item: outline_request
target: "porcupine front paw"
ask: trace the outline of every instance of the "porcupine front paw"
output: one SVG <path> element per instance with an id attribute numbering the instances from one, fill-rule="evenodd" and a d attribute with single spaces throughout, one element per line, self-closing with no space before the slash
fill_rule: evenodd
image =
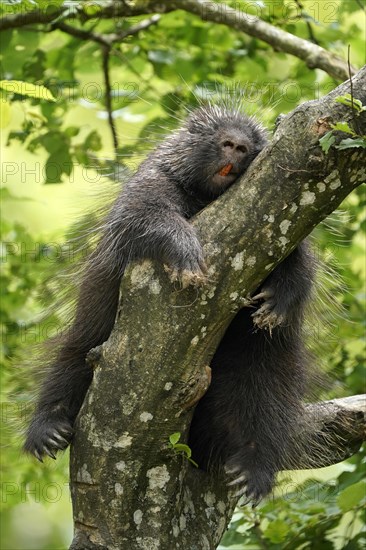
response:
<path id="1" fill-rule="evenodd" d="M 206 274 L 207 268 L 204 260 L 202 248 L 198 242 L 193 241 L 186 249 L 181 250 L 179 256 L 172 258 L 166 268 L 172 282 L 179 281 L 181 282 L 183 288 L 187 288 L 189 285 L 196 286 L 200 286 L 206 282 Z"/>
<path id="2" fill-rule="evenodd" d="M 34 417 L 28 430 L 26 440 L 24 446 L 24 451 L 34 455 L 39 461 L 43 462 L 43 458 L 47 455 L 54 459 L 56 458 L 55 454 L 59 451 L 66 449 L 72 439 L 74 432 L 71 422 L 66 416 L 58 416 L 50 414 L 48 415 L 42 414 Z"/>
<path id="3" fill-rule="evenodd" d="M 279 300 L 275 291 L 270 287 L 264 287 L 257 295 L 253 296 L 251 301 L 254 302 L 262 301 L 257 310 L 252 314 L 253 322 L 258 328 L 267 329 L 271 332 L 276 327 L 282 325 L 286 322 L 287 313 L 285 304 Z"/>

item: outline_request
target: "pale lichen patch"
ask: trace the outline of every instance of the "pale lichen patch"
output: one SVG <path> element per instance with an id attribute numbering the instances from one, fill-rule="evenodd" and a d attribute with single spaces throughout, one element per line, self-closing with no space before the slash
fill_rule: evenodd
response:
<path id="1" fill-rule="evenodd" d="M 145 423 L 153 419 L 153 415 L 151 413 L 147 412 L 144 412 L 140 414 L 140 421 Z"/>
<path id="2" fill-rule="evenodd" d="M 293 214 L 297 211 L 298 207 L 296 203 L 292 203 L 290 210 L 290 213 Z"/>
<path id="3" fill-rule="evenodd" d="M 280 230 L 283 235 L 287 234 L 288 230 L 292 223 L 290 220 L 283 220 L 280 224 Z"/>
<path id="4" fill-rule="evenodd" d="M 300 205 L 304 205 L 302 206 L 313 204 L 315 201 L 316 196 L 315 193 L 308 191 L 304 191 L 301 196 L 300 203 Z"/>
<path id="5" fill-rule="evenodd" d="M 152 468 L 147 471 L 146 475 L 149 480 L 149 487 L 153 490 L 157 488 L 163 489 L 166 485 L 170 479 L 170 475 L 165 464 L 163 465 Z"/>
<path id="6" fill-rule="evenodd" d="M 324 182 L 318 182 L 317 185 L 317 187 L 320 193 L 324 192 L 326 190 L 326 186 L 325 186 Z"/>
<path id="7" fill-rule="evenodd" d="M 230 298 L 232 301 L 236 301 L 239 295 L 238 296 L 238 292 L 234 292 L 230 294 Z"/>
<path id="8" fill-rule="evenodd" d="M 126 468 L 126 463 L 123 461 L 119 461 L 121 462 L 116 463 L 115 468 L 116 466 L 116 469 L 120 471 L 124 471 Z"/>
<path id="9" fill-rule="evenodd" d="M 191 341 L 191 345 L 194 346 L 196 346 L 197 345 L 199 341 L 199 337 L 197 336 L 195 336 Z"/>
<path id="10" fill-rule="evenodd" d="M 237 253 L 231 262 L 231 265 L 235 271 L 238 271 L 243 269 L 244 263 L 244 253 L 242 252 L 238 253 Z"/>
<path id="11" fill-rule="evenodd" d="M 127 448 L 131 446 L 132 442 L 132 438 L 129 434 L 128 432 L 124 432 L 124 434 L 115 442 L 114 447 L 119 448 Z"/>
<path id="12" fill-rule="evenodd" d="M 172 531 L 174 538 L 177 538 L 179 535 L 180 530 L 176 519 L 175 518 L 172 522 Z"/>
<path id="13" fill-rule="evenodd" d="M 161 507 L 159 506 L 155 506 L 150 508 L 150 512 L 153 514 L 157 514 L 161 511 Z"/>
<path id="14" fill-rule="evenodd" d="M 280 243 L 283 248 L 288 244 L 289 240 L 285 237 L 280 237 L 279 240 Z"/>
<path id="15" fill-rule="evenodd" d="M 143 513 L 140 509 L 138 509 L 134 512 L 133 517 L 134 523 L 139 527 L 142 521 Z"/>
<path id="16" fill-rule="evenodd" d="M 179 519 L 179 523 L 180 531 L 183 531 L 186 527 L 186 518 L 184 514 L 181 514 Z"/>
<path id="17" fill-rule="evenodd" d="M 257 261 L 255 256 L 249 256 L 246 260 L 246 265 L 250 266 L 251 267 L 255 265 L 256 261 Z"/>
<path id="18" fill-rule="evenodd" d="M 173 385 L 172 382 L 167 382 L 164 386 L 164 390 L 166 391 L 170 391 Z"/>
<path id="19" fill-rule="evenodd" d="M 162 288 L 158 280 L 156 279 L 155 279 L 149 283 L 149 289 L 152 294 L 156 295 L 160 294 L 161 288 Z"/>
<path id="20" fill-rule="evenodd" d="M 77 481 L 80 482 L 88 484 L 93 484 L 93 480 L 91 475 L 87 470 L 87 465 L 85 462 L 82 467 L 77 473 Z"/>
<path id="21" fill-rule="evenodd" d="M 207 297 L 211 299 L 213 298 L 216 290 L 216 286 L 215 286 L 211 288 L 207 294 Z"/>
<path id="22" fill-rule="evenodd" d="M 117 496 L 121 496 L 123 493 L 123 486 L 119 483 L 115 483 L 114 488 L 115 488 L 115 492 Z"/>
<path id="23" fill-rule="evenodd" d="M 334 169 L 329 175 L 324 178 L 324 183 L 329 185 L 331 189 L 334 189 L 340 186 L 341 185 L 340 180 L 339 173 L 337 169 Z M 335 188 L 334 186 L 335 184 Z"/>
<path id="24" fill-rule="evenodd" d="M 219 501 L 217 504 L 217 508 L 220 513 L 223 514 L 226 512 L 226 506 L 224 502 L 223 501 Z"/>
<path id="25" fill-rule="evenodd" d="M 341 186 L 341 182 L 339 178 L 336 179 L 330 183 L 330 187 L 333 191 L 334 190 L 340 187 Z"/>
<path id="26" fill-rule="evenodd" d="M 144 260 L 144 261 L 134 266 L 131 271 L 130 276 L 131 282 L 133 287 L 135 287 L 139 289 L 143 288 L 147 286 L 153 282 L 154 271 L 151 260 Z"/>
<path id="27" fill-rule="evenodd" d="M 215 494 L 209 491 L 208 492 L 204 494 L 203 498 L 206 504 L 211 507 L 214 506 L 215 502 L 216 502 L 216 498 Z"/>
<path id="28" fill-rule="evenodd" d="M 129 416 L 133 411 L 137 403 L 138 399 L 136 392 L 132 391 L 130 391 L 128 395 L 128 398 L 126 400 L 126 395 L 123 395 L 120 400 L 120 404 L 124 415 Z"/>
<path id="29" fill-rule="evenodd" d="M 87 430 L 87 437 L 88 439 L 94 447 L 102 447 L 104 451 L 109 451 L 113 445 L 113 441 L 106 439 L 105 433 L 100 434 L 97 428 L 95 417 L 91 413 L 87 413 L 84 415 L 82 415 L 80 421 L 81 427 L 85 427 Z"/>

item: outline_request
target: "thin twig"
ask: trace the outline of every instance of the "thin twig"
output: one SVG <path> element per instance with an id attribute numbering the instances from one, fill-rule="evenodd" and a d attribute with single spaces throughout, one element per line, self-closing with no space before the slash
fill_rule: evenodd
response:
<path id="1" fill-rule="evenodd" d="M 56 22 L 51 25 L 51 29 L 58 29 L 70 35 L 83 40 L 90 40 L 100 44 L 105 47 L 111 47 L 113 44 L 124 41 L 128 36 L 133 36 L 155 24 L 160 20 L 161 16 L 159 15 L 155 15 L 150 18 L 146 19 L 135 25 L 130 27 L 127 29 L 118 33 L 99 33 L 74 27 L 63 22 Z"/>
<path id="2" fill-rule="evenodd" d="M 56 22 L 51 25 L 51 30 L 56 29 L 60 30 L 74 37 L 84 41 L 90 40 L 100 44 L 105 47 L 110 47 L 110 43 L 108 39 L 108 35 L 101 34 L 90 31 L 85 30 L 74 27 L 63 22 Z"/>
<path id="3" fill-rule="evenodd" d="M 350 84 L 350 88 L 351 102 L 352 110 L 354 110 L 354 105 L 353 98 L 354 100 L 353 89 L 352 74 L 351 70 L 350 59 L 350 44 L 348 44 L 348 54 L 347 59 L 349 74 Z"/>
<path id="4" fill-rule="evenodd" d="M 148 28 L 153 25 L 158 23 L 162 16 L 155 14 L 151 18 L 145 19 L 137 24 L 128 28 L 127 30 L 112 34 L 108 35 L 111 44 L 123 41 L 126 37 L 134 35 Z"/>
<path id="5" fill-rule="evenodd" d="M 296 5 L 298 6 L 301 12 L 301 16 L 302 18 L 305 22 L 308 30 L 309 38 L 312 42 L 318 45 L 320 44 L 315 36 L 311 23 L 306 19 L 307 15 L 304 11 L 304 7 L 300 1 L 301 0 L 295 0 Z"/>
<path id="6" fill-rule="evenodd" d="M 360 133 L 360 129 L 359 124 L 358 117 L 356 116 L 356 112 L 354 106 L 354 100 L 353 85 L 351 68 L 350 59 L 350 44 L 348 44 L 348 52 L 347 59 L 349 70 L 350 90 L 351 99 L 352 117 L 354 125 L 355 128 L 358 133 Z"/>
<path id="7" fill-rule="evenodd" d="M 108 115 L 108 122 L 111 130 L 113 143 L 116 159 L 118 158 L 118 148 L 119 146 L 117 133 L 115 125 L 113 118 L 112 103 L 112 91 L 110 79 L 109 68 L 110 50 L 110 46 L 103 46 L 102 49 L 102 63 L 103 73 L 105 85 L 105 102 Z"/>

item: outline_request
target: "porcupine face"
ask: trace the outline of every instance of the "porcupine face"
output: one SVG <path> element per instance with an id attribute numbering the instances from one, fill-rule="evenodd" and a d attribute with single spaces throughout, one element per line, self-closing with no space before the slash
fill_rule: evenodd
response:
<path id="1" fill-rule="evenodd" d="M 215 197 L 224 192 L 238 177 L 244 173 L 250 164 L 267 143 L 266 132 L 257 122 L 236 110 L 232 110 L 215 105 L 211 105 L 194 110 L 187 120 L 184 127 L 186 131 L 184 141 L 190 142 L 190 155 L 189 164 L 194 168 L 191 180 L 191 185 L 195 184 L 208 195 Z"/>

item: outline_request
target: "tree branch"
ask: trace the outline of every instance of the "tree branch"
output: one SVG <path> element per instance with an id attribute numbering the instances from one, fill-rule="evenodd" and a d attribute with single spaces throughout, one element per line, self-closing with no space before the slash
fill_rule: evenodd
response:
<path id="1" fill-rule="evenodd" d="M 293 35 L 259 19 L 259 18 L 231 8 L 225 4 L 219 4 L 202 0 L 185 0 L 183 9 L 199 16 L 203 19 L 223 24 L 238 30 L 244 32 L 250 36 L 257 38 L 269 44 L 277 51 L 281 51 L 295 56 L 304 61 L 309 68 L 319 68 L 323 70 L 331 76 L 339 80 L 343 80 L 348 78 L 348 70 L 347 63 L 342 59 L 317 45 Z M 352 67 L 352 75 L 356 72 Z M 171 2 L 177 7 L 177 2 Z"/>
<path id="2" fill-rule="evenodd" d="M 77 17 L 82 22 L 97 18 L 102 19 L 136 16 L 149 13 L 166 13 L 176 10 L 184 10 L 196 15 L 204 20 L 226 25 L 261 40 L 270 45 L 276 50 L 290 54 L 303 60 L 309 68 L 319 68 L 338 80 L 343 80 L 349 77 L 347 62 L 317 45 L 288 33 L 244 12 L 234 9 L 223 3 L 216 3 L 203 0 L 171 0 L 165 3 L 160 0 L 147 0 L 134 4 L 123 2 L 107 2 L 102 6 L 98 6 L 98 13 L 89 13 L 79 6 L 74 8 L 65 8 L 41 10 L 5 16 L 0 20 L 0 30 L 17 28 L 36 23 L 56 23 Z M 355 69 L 351 68 L 354 75 Z"/>
<path id="3" fill-rule="evenodd" d="M 231 516 L 236 500 L 220 475 L 209 475 L 197 469 L 169 447 L 169 434 L 180 431 L 185 442 L 192 416 L 190 405 L 202 396 L 207 386 L 207 366 L 225 330 L 236 311 L 245 305 L 246 298 L 287 254 L 358 185 L 365 180 L 366 153 L 364 149 L 343 151 L 331 149 L 327 156 L 320 150 L 319 139 L 328 129 L 326 121 L 346 120 L 353 127 L 352 109 L 334 101 L 337 96 L 350 92 L 350 83 L 346 82 L 321 100 L 305 103 L 284 119 L 270 144 L 253 163 L 243 178 L 193 220 L 204 246 L 210 280 L 202 289 L 174 289 L 161 264 L 146 261 L 130 265 L 123 278 L 119 320 L 108 341 L 90 354 L 90 361 L 94 366 L 94 380 L 77 421 L 76 433 L 71 452 L 71 483 L 75 522 L 75 537 L 71 548 L 75 550 L 117 548 L 141 549 L 170 548 L 216 548 Z M 359 445 L 364 433 L 360 404 L 344 400 L 308 406 L 308 420 L 301 428 L 301 444 L 295 446 L 290 462 L 302 467 L 319 464 L 319 449 L 324 449 L 328 464 L 345 457 Z M 366 66 L 353 79 L 353 96 L 366 104 Z M 366 114 L 362 113 L 357 122 L 366 135 Z M 307 449 L 306 460 L 299 449 Z"/>
<path id="4" fill-rule="evenodd" d="M 289 468 L 295 465 L 296 469 L 317 468 L 328 466 L 344 460 L 358 451 L 362 443 L 366 438 L 366 395 L 358 395 L 307 405 L 303 424 L 303 428 L 299 427 L 299 441 L 295 442 L 290 453 Z"/>

